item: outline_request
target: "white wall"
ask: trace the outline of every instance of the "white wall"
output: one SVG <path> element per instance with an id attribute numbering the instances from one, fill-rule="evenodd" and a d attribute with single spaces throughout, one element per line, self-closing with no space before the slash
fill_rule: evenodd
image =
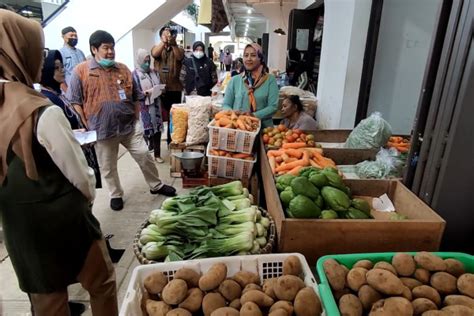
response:
<path id="1" fill-rule="evenodd" d="M 391 124 L 394 133 L 408 134 L 411 132 L 419 98 L 425 69 L 438 8 L 441 0 L 419 0 L 415 1 L 403 0 L 385 0 L 383 9 L 370 96 L 368 112 L 380 111 L 385 119 Z"/>
<path id="2" fill-rule="evenodd" d="M 366 38 L 372 0 L 355 0 L 351 1 L 341 0 L 334 0 L 325 2 L 325 11 L 321 58 L 320 63 L 320 73 L 318 81 L 317 95 L 318 101 L 317 119 L 320 128 L 328 129 L 343 128 L 352 128 L 354 124 L 362 67 L 362 63 L 365 50 Z"/>
<path id="3" fill-rule="evenodd" d="M 116 55 L 115 60 L 125 64 L 131 71 L 135 68 L 134 64 L 135 58 L 135 54 L 136 50 L 133 49 L 133 32 L 131 31 L 121 37 L 120 41 L 116 41 L 115 49 Z"/>

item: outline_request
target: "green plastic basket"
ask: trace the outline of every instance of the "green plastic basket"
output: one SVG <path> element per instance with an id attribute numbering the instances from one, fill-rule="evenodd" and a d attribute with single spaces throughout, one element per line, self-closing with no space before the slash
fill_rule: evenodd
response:
<path id="1" fill-rule="evenodd" d="M 319 259 L 316 266 L 317 272 L 320 279 L 319 288 L 320 296 L 327 316 L 340 316 L 338 306 L 333 295 L 322 264 L 328 259 L 334 259 L 339 263 L 344 265 L 348 268 L 351 269 L 356 262 L 364 259 L 369 260 L 375 263 L 379 261 L 386 261 L 390 262 L 395 253 L 396 252 L 388 252 L 384 253 L 366 253 L 352 254 L 330 255 L 324 256 Z M 465 253 L 449 252 L 433 252 L 433 253 L 444 259 L 451 258 L 461 261 L 465 266 L 467 272 L 474 273 L 474 256 Z M 417 252 L 405 252 L 414 256 Z"/>

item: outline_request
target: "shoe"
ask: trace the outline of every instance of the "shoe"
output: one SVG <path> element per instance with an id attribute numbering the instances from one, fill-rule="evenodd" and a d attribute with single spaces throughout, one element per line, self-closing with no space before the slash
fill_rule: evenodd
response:
<path id="1" fill-rule="evenodd" d="M 112 198 L 110 201 L 110 205 L 111 209 L 115 211 L 119 211 L 123 209 L 123 199 L 121 198 Z"/>
<path id="2" fill-rule="evenodd" d="M 155 161 L 161 164 L 162 163 L 164 163 L 164 160 L 160 157 L 155 157 Z"/>
<path id="3" fill-rule="evenodd" d="M 78 316 L 82 314 L 85 310 L 86 308 L 84 304 L 77 302 L 72 301 L 68 301 L 68 304 L 71 316 Z"/>
<path id="4" fill-rule="evenodd" d="M 156 190 L 150 190 L 150 193 L 153 194 L 159 194 L 172 197 L 172 196 L 176 196 L 176 189 L 171 186 L 165 185 L 163 185 L 160 189 Z"/>

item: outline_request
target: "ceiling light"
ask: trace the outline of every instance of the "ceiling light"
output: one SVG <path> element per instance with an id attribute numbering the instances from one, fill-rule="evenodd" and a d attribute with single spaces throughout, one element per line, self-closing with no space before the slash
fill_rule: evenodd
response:
<path id="1" fill-rule="evenodd" d="M 274 30 L 274 33 L 278 34 L 279 36 L 283 35 L 287 35 L 286 34 L 283 29 L 279 28 L 278 28 Z"/>
<path id="2" fill-rule="evenodd" d="M 23 10 L 20 12 L 26 15 L 31 15 L 34 13 L 32 11 L 24 9 L 25 10 Z"/>
<path id="3" fill-rule="evenodd" d="M 247 17 L 246 22 L 249 23 L 250 21 L 249 17 L 248 19 Z"/>
<path id="4" fill-rule="evenodd" d="M 251 14 L 252 12 L 251 8 L 250 10 L 249 8 L 247 11 L 248 14 Z"/>

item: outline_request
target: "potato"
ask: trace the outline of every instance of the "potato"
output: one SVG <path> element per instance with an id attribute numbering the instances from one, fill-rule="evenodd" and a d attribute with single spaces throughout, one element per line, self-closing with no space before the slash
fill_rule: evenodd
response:
<path id="1" fill-rule="evenodd" d="M 354 290 L 353 291 L 357 292 L 362 285 L 367 284 L 366 275 L 366 274 L 368 270 L 364 268 L 358 267 L 360 268 L 354 268 L 350 270 L 346 277 L 346 283 L 350 289 Z"/>
<path id="2" fill-rule="evenodd" d="M 340 264 L 340 266 L 343 270 L 344 271 L 344 275 L 346 276 L 350 269 L 345 266 L 346 265 Z"/>
<path id="3" fill-rule="evenodd" d="M 429 271 L 445 271 L 446 269 L 446 264 L 443 260 L 443 259 L 431 253 L 427 252 L 419 252 L 414 257 L 415 261 L 420 267 Z"/>
<path id="4" fill-rule="evenodd" d="M 333 295 L 336 301 L 340 301 L 339 300 L 343 295 L 347 294 L 351 294 L 353 292 L 348 288 L 343 288 L 345 289 L 334 291 L 333 290 Z"/>
<path id="5" fill-rule="evenodd" d="M 222 307 L 217 309 L 211 313 L 211 316 L 239 316 L 240 314 L 238 310 L 231 307 Z"/>
<path id="6" fill-rule="evenodd" d="M 315 292 L 313 288 L 309 287 L 305 287 L 297 293 L 294 302 L 294 311 L 297 316 L 310 316 L 319 315 L 323 312 L 321 302 L 318 296 Z M 291 310 L 286 310 L 288 311 L 288 315 L 292 315 Z"/>
<path id="7" fill-rule="evenodd" d="M 343 296 L 342 296 L 339 301 L 339 310 L 341 315 L 350 316 L 357 316 L 362 315 L 363 311 L 363 307 L 362 304 L 358 298 L 358 297 L 352 294 L 347 294 Z"/>
<path id="8" fill-rule="evenodd" d="M 415 272 L 416 266 L 415 262 L 412 256 L 408 254 L 404 253 L 398 253 L 393 256 L 392 260 L 392 264 L 399 276 L 410 276 Z"/>
<path id="9" fill-rule="evenodd" d="M 233 301 L 229 303 L 229 307 L 236 308 L 234 309 L 240 310 L 242 306 L 241 301 L 240 303 L 240 298 L 236 298 L 238 299 L 234 299 Z"/>
<path id="10" fill-rule="evenodd" d="M 383 269 L 393 273 L 396 276 L 398 276 L 396 269 L 389 263 L 384 261 L 379 261 L 381 262 L 377 262 L 374 266 L 373 269 Z"/>
<path id="11" fill-rule="evenodd" d="M 269 307 L 274 304 L 274 300 L 263 292 L 256 290 L 251 290 L 242 295 L 241 300 L 241 304 L 243 305 L 247 302 L 253 302 L 257 304 L 258 306 L 263 307 Z"/>
<path id="12" fill-rule="evenodd" d="M 156 272 L 144 278 L 144 286 L 147 291 L 151 294 L 160 294 L 168 282 L 168 280 L 166 276 L 161 272 Z"/>
<path id="13" fill-rule="evenodd" d="M 153 316 L 165 316 L 168 312 L 172 310 L 172 307 L 171 307 L 164 302 L 162 301 L 147 300 L 146 303 L 146 311 L 148 315 Z"/>
<path id="14" fill-rule="evenodd" d="M 187 296 L 178 306 L 178 307 L 183 308 L 193 313 L 198 311 L 201 307 L 204 294 L 199 288 L 192 288 L 188 290 Z"/>
<path id="15" fill-rule="evenodd" d="M 188 288 L 194 288 L 199 286 L 199 284 L 200 274 L 194 270 L 193 269 L 185 268 L 180 268 L 175 272 L 174 277 L 176 279 L 181 279 L 185 281 L 186 281 Z"/>
<path id="16" fill-rule="evenodd" d="M 229 279 L 227 279 L 222 282 L 219 286 L 219 291 L 224 298 L 228 301 L 231 301 L 241 296 L 242 290 L 240 286 L 236 281 Z"/>
<path id="17" fill-rule="evenodd" d="M 225 280 L 227 273 L 227 266 L 222 263 L 216 263 L 210 267 L 210 268 L 205 274 L 200 277 L 199 282 L 199 288 L 203 291 L 209 291 L 215 289 Z"/>
<path id="18" fill-rule="evenodd" d="M 366 275 L 368 284 L 378 291 L 383 294 L 390 295 L 400 295 L 403 291 L 404 286 L 400 279 L 391 272 L 383 269 L 373 269 L 368 271 Z"/>
<path id="19" fill-rule="evenodd" d="M 177 305 L 183 301 L 186 297 L 187 295 L 188 289 L 187 285 L 185 281 L 180 279 L 173 279 L 166 285 L 162 292 L 162 298 L 164 302 L 170 305 Z"/>
<path id="20" fill-rule="evenodd" d="M 437 306 L 440 306 L 441 302 L 441 298 L 439 294 L 435 289 L 431 287 L 426 285 L 416 287 L 412 290 L 413 298 L 425 298 L 429 299 L 434 302 Z"/>
<path id="21" fill-rule="evenodd" d="M 413 296 L 411 290 L 407 287 L 405 285 L 402 293 L 401 296 L 405 298 L 410 301 L 414 300 L 413 299 Z"/>
<path id="22" fill-rule="evenodd" d="M 261 289 L 263 288 L 258 285 L 253 283 L 247 284 L 244 289 L 243 289 L 241 294 L 243 294 L 250 290 L 255 290 L 264 291 Z"/>
<path id="23" fill-rule="evenodd" d="M 369 315 L 372 316 L 409 316 L 413 315 L 413 308 L 411 302 L 406 299 L 402 297 L 391 297 L 389 298 L 380 300 L 373 305 Z"/>
<path id="24" fill-rule="evenodd" d="M 446 316 L 446 313 L 443 312 L 439 310 L 429 310 L 431 311 L 427 311 L 422 314 L 422 316 Z"/>
<path id="25" fill-rule="evenodd" d="M 324 261 L 323 265 L 325 274 L 332 289 L 336 291 L 338 290 L 342 290 L 344 288 L 346 279 L 346 274 L 347 274 L 345 270 L 338 262 L 333 259 L 328 259 Z"/>
<path id="26" fill-rule="evenodd" d="M 264 293 L 273 298 L 274 300 L 277 299 L 277 298 L 274 292 L 274 287 L 277 281 L 277 278 L 271 278 L 266 280 L 265 280 L 263 284 L 263 289 Z"/>
<path id="27" fill-rule="evenodd" d="M 219 308 L 224 307 L 226 306 L 226 302 L 223 296 L 219 293 L 209 293 L 204 296 L 202 303 L 202 309 L 205 316 L 210 316 L 212 312 L 218 309 Z"/>
<path id="28" fill-rule="evenodd" d="M 429 282 L 431 277 L 431 273 L 427 270 L 422 268 L 419 268 L 415 270 L 414 277 L 419 281 L 424 284 L 429 284 Z"/>
<path id="29" fill-rule="evenodd" d="M 458 278 L 457 283 L 457 287 L 459 291 L 459 292 L 472 298 L 474 298 L 474 274 L 469 273 L 465 273 Z"/>
<path id="30" fill-rule="evenodd" d="M 462 316 L 473 316 L 474 314 L 474 309 L 461 305 L 449 305 L 451 306 L 447 306 L 441 309 L 441 311 L 445 312 L 445 315 Z"/>
<path id="31" fill-rule="evenodd" d="M 472 309 L 474 309 L 474 299 L 471 298 L 467 296 L 461 295 L 449 295 L 444 298 L 443 304 L 446 305 L 463 305 L 468 307 Z"/>
<path id="32" fill-rule="evenodd" d="M 168 316 L 193 316 L 191 315 L 193 314 L 185 309 L 181 308 L 177 308 L 170 311 L 165 315 Z"/>
<path id="33" fill-rule="evenodd" d="M 465 268 L 463 263 L 456 259 L 454 259 L 448 258 L 450 259 L 445 259 L 444 261 L 446 265 L 446 271 L 456 277 L 458 277 L 465 273 Z"/>
<path id="34" fill-rule="evenodd" d="M 368 270 L 372 269 L 374 265 L 370 260 L 359 260 L 354 264 L 352 268 L 356 268 L 359 267 L 364 268 Z"/>
<path id="35" fill-rule="evenodd" d="M 269 310 L 270 312 L 276 309 L 283 309 L 287 311 L 289 315 L 292 315 L 294 310 L 293 304 L 291 302 L 285 301 L 281 300 L 283 301 L 278 301 L 273 304 Z"/>
<path id="36" fill-rule="evenodd" d="M 249 284 L 253 283 L 259 285 L 260 285 L 260 277 L 256 274 L 251 272 L 245 271 L 239 271 L 231 278 L 234 280 L 242 287 L 240 288 L 244 288 Z"/>
<path id="37" fill-rule="evenodd" d="M 440 294 L 445 295 L 453 294 L 457 292 L 457 278 L 448 273 L 444 272 L 436 272 L 431 276 L 430 281 L 431 286 L 437 290 Z"/>
<path id="38" fill-rule="evenodd" d="M 253 302 L 249 301 L 242 305 L 241 309 L 240 310 L 240 315 L 243 316 L 261 316 L 263 315 L 258 305 Z"/>
<path id="39" fill-rule="evenodd" d="M 301 275 L 303 271 L 301 263 L 298 257 L 293 255 L 291 255 L 284 260 L 283 265 L 283 275 L 290 275 L 299 276 Z"/>
<path id="40" fill-rule="evenodd" d="M 424 284 L 415 279 L 411 278 L 402 277 L 400 279 L 405 286 L 407 287 L 411 290 L 415 287 L 422 285 Z"/>
<path id="41" fill-rule="evenodd" d="M 359 289 L 358 294 L 359 300 L 361 301 L 362 305 L 365 310 L 370 310 L 373 304 L 374 303 L 381 299 L 382 299 L 382 295 L 370 286 L 368 285 L 364 285 Z"/>
<path id="42" fill-rule="evenodd" d="M 418 298 L 414 300 L 413 299 L 412 304 L 414 312 L 414 315 L 420 315 L 429 310 L 437 310 L 438 308 L 435 303 L 430 300 L 426 298 Z"/>
<path id="43" fill-rule="evenodd" d="M 294 301 L 293 300 L 300 289 L 304 288 L 305 286 L 304 282 L 298 277 L 291 275 L 287 275 L 279 277 L 274 285 L 274 292 L 277 298 L 280 300 Z"/>
<path id="44" fill-rule="evenodd" d="M 288 314 L 288 313 L 285 309 L 279 308 L 280 309 L 276 309 L 269 313 L 268 316 L 290 316 L 290 314 Z"/>

